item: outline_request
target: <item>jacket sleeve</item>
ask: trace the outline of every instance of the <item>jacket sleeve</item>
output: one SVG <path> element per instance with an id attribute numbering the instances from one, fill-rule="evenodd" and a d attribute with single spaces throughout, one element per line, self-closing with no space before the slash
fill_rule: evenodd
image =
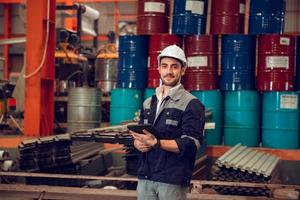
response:
<path id="1" fill-rule="evenodd" d="M 185 155 L 194 156 L 197 150 L 203 142 L 203 134 L 205 122 L 205 109 L 202 103 L 197 99 L 192 99 L 187 106 L 187 107 L 183 114 L 182 121 L 182 133 L 180 138 L 175 139 L 176 142 L 178 146 L 180 154 L 180 156 Z"/>

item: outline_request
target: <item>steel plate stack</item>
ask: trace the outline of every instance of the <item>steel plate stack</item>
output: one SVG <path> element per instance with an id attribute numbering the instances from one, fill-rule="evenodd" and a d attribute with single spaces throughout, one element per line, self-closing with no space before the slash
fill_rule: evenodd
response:
<path id="1" fill-rule="evenodd" d="M 279 162 L 279 158 L 273 155 L 258 151 L 248 147 L 237 144 L 222 156 L 216 160 L 214 173 L 213 180 L 220 181 L 240 182 L 261 183 L 270 183 L 276 178 L 276 174 Z M 215 190 L 222 194 L 240 195 L 263 196 L 268 196 L 270 192 L 268 189 L 263 188 L 245 187 L 223 186 L 212 186 Z"/>

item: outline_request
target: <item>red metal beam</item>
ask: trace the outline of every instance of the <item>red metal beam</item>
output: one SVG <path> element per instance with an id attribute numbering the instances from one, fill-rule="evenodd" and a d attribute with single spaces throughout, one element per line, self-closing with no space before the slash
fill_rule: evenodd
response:
<path id="1" fill-rule="evenodd" d="M 0 0 L 0 3 L 7 4 L 13 4 L 18 3 L 22 3 L 25 1 L 23 0 Z"/>
<path id="2" fill-rule="evenodd" d="M 54 69 L 55 71 L 54 63 L 55 59 L 54 55 L 55 49 L 55 22 L 56 0 L 50 0 L 27 0 L 27 31 L 26 36 L 27 40 L 26 45 L 26 69 L 25 102 L 24 131 L 25 136 L 43 136 L 52 135 L 53 131 L 54 111 Z M 49 23 L 49 31 L 48 42 L 46 42 L 47 34 L 47 23 Z M 46 49 L 45 59 L 41 66 L 44 51 Z M 49 20 L 47 20 L 47 9 L 49 9 Z M 49 8 L 48 8 L 47 4 L 49 2 Z"/>
<path id="3" fill-rule="evenodd" d="M 11 4 L 5 4 L 4 7 L 4 39 L 8 39 L 10 37 L 11 31 Z M 4 78 L 8 80 L 9 76 L 9 45 L 4 45 L 3 48 L 3 55 L 5 59 L 4 66 Z"/>

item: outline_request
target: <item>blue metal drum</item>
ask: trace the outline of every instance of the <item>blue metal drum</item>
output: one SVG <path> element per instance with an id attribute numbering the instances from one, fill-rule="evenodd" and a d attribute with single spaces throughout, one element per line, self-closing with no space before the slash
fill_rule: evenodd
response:
<path id="1" fill-rule="evenodd" d="M 217 90 L 207 90 L 203 91 L 192 91 L 191 93 L 201 101 L 204 105 L 206 110 L 211 110 L 212 114 L 212 118 L 205 121 L 208 122 L 214 122 L 215 124 L 215 129 L 209 129 L 205 130 L 206 140 L 207 145 L 218 145 L 222 144 L 222 140 L 223 114 L 223 104 L 221 91 Z"/>
<path id="2" fill-rule="evenodd" d="M 249 34 L 254 34 L 275 33 L 283 33 L 284 31 L 284 27 L 285 5 L 285 0 L 251 0 L 250 3 L 249 27 Z"/>
<path id="3" fill-rule="evenodd" d="M 120 124 L 124 121 L 132 120 L 137 116 L 140 109 L 141 109 L 142 103 L 142 90 L 133 89 L 129 89 L 117 88 L 112 90 L 111 94 L 110 113 L 110 125 L 116 125 Z"/>
<path id="4" fill-rule="evenodd" d="M 264 92 L 263 95 L 262 125 L 262 145 L 265 147 L 275 148 L 282 149 L 295 149 L 299 148 L 299 94 L 295 92 Z"/>
<path id="5" fill-rule="evenodd" d="M 175 0 L 174 2 L 173 23 L 172 28 L 172 32 L 173 34 L 182 35 L 187 35 L 204 34 L 206 29 L 207 7 L 207 0 Z"/>
<path id="6" fill-rule="evenodd" d="M 145 36 L 129 35 L 119 36 L 119 52 L 128 52 L 133 53 L 135 52 L 143 55 L 148 53 L 148 38 L 149 37 Z"/>
<path id="7" fill-rule="evenodd" d="M 191 35 L 204 34 L 206 29 L 206 17 L 190 14 L 179 14 L 177 15 L 173 15 L 173 21 L 172 30 L 172 34 L 183 35 Z"/>
<path id="8" fill-rule="evenodd" d="M 251 75 L 255 72 L 248 71 L 250 72 L 245 71 L 233 70 L 225 70 L 227 71 L 222 71 L 222 73 L 220 83 L 220 88 L 225 91 L 238 91 L 243 90 L 246 88 L 248 88 L 250 90 L 254 89 L 255 81 L 253 75 Z"/>
<path id="9" fill-rule="evenodd" d="M 119 41 L 120 45 L 119 46 L 119 57 L 118 72 L 118 76 L 117 87 L 122 88 L 126 88 L 143 89 L 147 86 L 148 54 L 148 36 L 143 36 L 130 35 L 126 36 L 120 36 Z"/>
<path id="10" fill-rule="evenodd" d="M 148 63 L 147 57 L 145 60 L 144 56 L 138 53 L 134 53 L 120 52 L 119 55 L 119 69 L 139 69 L 143 70 Z"/>
<path id="11" fill-rule="evenodd" d="M 255 89 L 255 37 L 251 35 L 236 35 L 222 35 L 222 44 L 221 67 L 221 72 L 220 89 L 228 91 L 243 90 L 251 90 Z"/>
<path id="12" fill-rule="evenodd" d="M 297 47 L 296 54 L 296 90 L 299 91 L 300 91 L 300 36 L 297 36 L 297 45 L 296 49 Z"/>
<path id="13" fill-rule="evenodd" d="M 259 145 L 260 115 L 260 97 L 258 91 L 229 91 L 224 93 L 224 144 L 229 146 L 233 146 L 239 143 L 247 146 L 254 147 Z"/>
<path id="14" fill-rule="evenodd" d="M 143 89 L 146 87 L 147 83 L 147 71 L 143 69 L 137 69 L 131 68 L 133 69 L 119 69 L 118 74 L 118 80 L 117 87 L 120 88 L 128 88 L 139 89 Z"/>

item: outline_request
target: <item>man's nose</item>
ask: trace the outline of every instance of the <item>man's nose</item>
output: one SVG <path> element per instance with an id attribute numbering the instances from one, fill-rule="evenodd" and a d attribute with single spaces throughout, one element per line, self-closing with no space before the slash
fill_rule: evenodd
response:
<path id="1" fill-rule="evenodd" d="M 167 67 L 167 71 L 168 73 L 172 73 L 173 69 L 172 71 L 172 67 L 168 66 L 170 67 Z"/>

